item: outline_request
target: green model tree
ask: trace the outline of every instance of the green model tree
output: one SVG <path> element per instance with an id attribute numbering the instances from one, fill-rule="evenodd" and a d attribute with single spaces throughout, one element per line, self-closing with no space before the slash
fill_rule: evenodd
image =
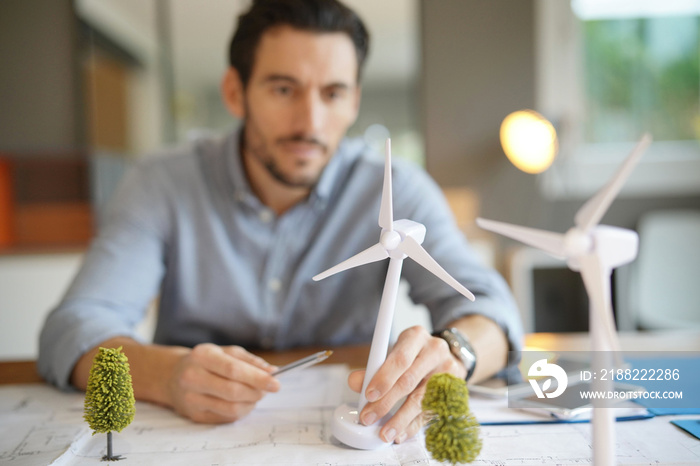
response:
<path id="1" fill-rule="evenodd" d="M 422 403 L 423 410 L 429 417 L 428 426 L 425 433 L 426 447 L 436 461 L 448 461 L 453 464 L 460 463 L 468 463 L 474 461 L 481 451 L 482 443 L 479 437 L 480 427 L 478 422 L 469 409 L 468 396 L 468 390 L 465 381 L 448 373 L 434 374 L 429 380 Z"/>
<path id="2" fill-rule="evenodd" d="M 135 402 L 129 364 L 126 356 L 120 347 L 115 349 L 100 348 L 93 361 L 89 376 L 84 406 L 84 418 L 88 423 L 94 434 L 99 433 L 107 433 L 107 454 L 101 459 L 105 461 L 114 461 L 122 459 L 120 455 L 114 456 L 112 452 L 112 431 L 120 432 L 133 421 L 135 410 Z"/>

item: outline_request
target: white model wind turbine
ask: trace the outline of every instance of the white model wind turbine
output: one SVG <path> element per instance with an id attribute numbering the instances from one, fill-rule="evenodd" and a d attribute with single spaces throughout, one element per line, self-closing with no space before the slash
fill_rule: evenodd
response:
<path id="1" fill-rule="evenodd" d="M 379 431 L 386 418 L 371 426 L 364 426 L 359 421 L 359 414 L 367 403 L 365 393 L 368 384 L 386 358 L 403 260 L 408 256 L 465 296 L 473 301 L 475 296 L 451 276 L 435 261 L 421 245 L 425 238 L 426 230 L 424 225 L 408 219 L 393 221 L 391 162 L 391 142 L 387 138 L 385 167 L 381 203 L 379 215 L 380 239 L 378 243 L 337 265 L 313 277 L 313 280 L 318 281 L 337 273 L 355 267 L 389 258 L 389 265 L 381 300 L 358 406 L 342 405 L 336 409 L 332 425 L 332 433 L 339 440 L 347 445 L 360 449 L 374 449 L 385 444 L 379 437 Z"/>
<path id="2" fill-rule="evenodd" d="M 638 248 L 638 236 L 636 232 L 616 227 L 606 226 L 599 223 L 651 140 L 649 135 L 645 134 L 609 182 L 594 196 L 582 206 L 575 216 L 575 226 L 563 234 L 529 228 L 478 218 L 477 223 L 480 227 L 501 234 L 542 250 L 558 258 L 566 259 L 570 268 L 581 273 L 590 301 L 589 327 L 593 354 L 593 369 L 611 368 L 613 356 L 617 367 L 621 367 L 620 349 L 612 311 L 610 280 L 612 270 L 635 259 Z M 614 410 L 594 406 L 593 421 L 593 463 L 599 465 L 614 464 Z M 593 382 L 593 390 L 612 391 L 612 380 L 603 381 L 599 376 Z"/>

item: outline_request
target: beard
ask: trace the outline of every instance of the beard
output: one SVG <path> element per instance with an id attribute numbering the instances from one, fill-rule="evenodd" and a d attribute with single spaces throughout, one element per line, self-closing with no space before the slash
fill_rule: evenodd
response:
<path id="1" fill-rule="evenodd" d="M 313 163 L 305 160 L 300 160 L 295 163 L 295 167 L 301 170 L 297 173 L 290 173 L 282 168 L 275 158 L 270 146 L 270 141 L 265 139 L 246 104 L 246 116 L 243 132 L 243 146 L 266 170 L 272 177 L 283 185 L 290 188 L 313 188 L 317 183 L 326 165 L 327 161 L 315 172 L 309 173 L 302 171 L 304 167 Z M 323 153 L 328 154 L 328 146 L 314 137 L 299 133 L 281 137 L 273 141 L 271 145 L 282 145 L 289 142 L 299 142 L 317 146 Z"/>

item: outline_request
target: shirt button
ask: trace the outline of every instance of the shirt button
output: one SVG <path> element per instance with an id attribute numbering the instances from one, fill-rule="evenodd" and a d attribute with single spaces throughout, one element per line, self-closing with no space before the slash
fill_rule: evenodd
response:
<path id="1" fill-rule="evenodd" d="M 261 210 L 259 214 L 259 219 L 264 223 L 270 223 L 273 219 L 273 215 L 271 211 L 269 210 Z"/>
<path id="2" fill-rule="evenodd" d="M 273 292 L 276 292 L 280 290 L 282 284 L 280 280 L 276 278 L 272 278 L 274 279 L 269 280 L 268 285 L 269 290 Z"/>

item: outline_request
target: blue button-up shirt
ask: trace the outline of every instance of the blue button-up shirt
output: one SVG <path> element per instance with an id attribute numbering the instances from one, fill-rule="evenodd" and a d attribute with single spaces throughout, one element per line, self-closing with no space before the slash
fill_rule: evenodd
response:
<path id="1" fill-rule="evenodd" d="M 131 170 L 114 197 L 100 232 L 88 251 L 83 266 L 60 304 L 48 316 L 40 338 L 39 370 L 46 380 L 67 388 L 72 367 L 83 353 L 105 340 L 117 336 L 135 336 L 135 329 L 153 298 L 159 295 L 159 314 L 153 342 L 163 344 L 193 346 L 201 342 L 281 349 L 305 345 L 337 345 L 371 341 L 388 262 L 384 261 L 349 270 L 315 283 L 311 277 L 379 241 L 380 228 L 377 223 L 383 178 L 384 160 L 360 141 L 344 140 L 308 198 L 278 217 L 251 192 L 239 154 L 239 131 L 223 139 L 202 140 L 163 156 L 147 158 Z M 428 306 L 434 327 L 441 328 L 463 316 L 476 313 L 490 317 L 506 331 L 513 349 L 520 348 L 521 330 L 517 310 L 506 284 L 496 272 L 482 265 L 455 224 L 441 191 L 421 168 L 397 160 L 393 163 L 394 219 L 407 218 L 424 224 L 428 230 L 423 247 L 451 274 L 477 296 L 472 303 L 411 260 L 405 260 L 402 275 L 409 283 L 411 299 Z"/>

